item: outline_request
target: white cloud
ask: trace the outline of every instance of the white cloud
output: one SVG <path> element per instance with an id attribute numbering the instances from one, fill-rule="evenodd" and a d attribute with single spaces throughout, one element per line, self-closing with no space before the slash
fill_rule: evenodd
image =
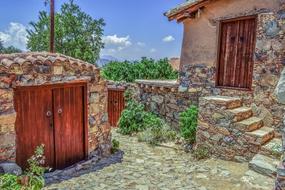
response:
<path id="1" fill-rule="evenodd" d="M 152 53 L 155 53 L 157 50 L 154 48 L 150 49 L 151 54 Z"/>
<path id="2" fill-rule="evenodd" d="M 137 45 L 141 47 L 143 47 L 147 45 L 143 42 L 137 42 Z"/>
<path id="3" fill-rule="evenodd" d="M 170 35 L 165 37 L 161 40 L 164 42 L 170 42 L 175 40 L 176 39 L 172 36 Z"/>
<path id="4" fill-rule="evenodd" d="M 115 33 L 115 35 L 104 36 L 103 38 L 103 42 L 104 42 L 106 47 L 115 46 L 117 47 L 119 51 L 123 49 L 132 45 L 132 41 L 131 43 L 130 38 L 129 36 L 122 37 L 118 37 Z"/>
<path id="5" fill-rule="evenodd" d="M 8 29 L 2 32 L 0 30 L 0 38 L 3 42 L 4 46 L 13 46 L 22 50 L 26 50 L 27 38 L 27 33 L 26 28 L 23 24 L 14 22 L 11 22 L 9 25 Z"/>

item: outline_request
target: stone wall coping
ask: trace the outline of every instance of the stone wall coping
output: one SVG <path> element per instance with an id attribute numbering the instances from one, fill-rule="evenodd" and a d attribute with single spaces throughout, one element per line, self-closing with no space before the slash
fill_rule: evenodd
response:
<path id="1" fill-rule="evenodd" d="M 179 86 L 179 82 L 176 80 L 136 80 L 135 82 L 139 84 L 147 85 L 151 86 L 166 87 L 177 87 Z"/>
<path id="2" fill-rule="evenodd" d="M 9 69 L 12 65 L 16 64 L 20 65 L 27 64 L 56 64 L 65 62 L 71 65 L 77 65 L 92 70 L 99 70 L 96 66 L 90 63 L 61 54 L 57 53 L 41 52 L 28 52 L 24 53 L 4 54 L 0 54 L 0 66 L 5 67 L 3 68 Z"/>

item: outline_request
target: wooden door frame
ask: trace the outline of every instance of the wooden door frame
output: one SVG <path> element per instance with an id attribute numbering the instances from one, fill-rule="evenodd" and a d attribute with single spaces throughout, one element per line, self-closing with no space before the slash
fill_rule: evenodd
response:
<path id="1" fill-rule="evenodd" d="M 225 23 L 236 21 L 238 21 L 250 19 L 255 19 L 256 26 L 254 36 L 254 47 L 256 46 L 256 42 L 257 26 L 258 15 L 254 14 L 254 15 L 243 16 L 239 17 L 221 20 L 218 23 L 218 27 L 217 36 L 218 34 L 217 41 L 217 53 L 216 60 L 215 85 L 216 88 L 227 89 L 234 90 L 247 91 L 251 92 L 253 91 L 252 87 L 253 77 L 250 81 L 249 88 L 228 87 L 224 86 L 219 86 L 218 84 L 219 76 L 218 72 L 220 68 L 221 49 L 222 37 L 222 25 Z M 251 69 L 251 72 L 253 72 L 254 60 L 253 58 L 253 65 Z"/>
<path id="2" fill-rule="evenodd" d="M 83 140 L 84 146 L 84 159 L 87 159 L 88 157 L 88 113 L 88 81 L 84 80 L 78 80 L 76 81 L 72 81 L 64 83 L 45 84 L 41 85 L 26 85 L 28 86 L 22 85 L 16 86 L 14 89 L 14 91 L 21 91 L 29 89 L 41 88 L 54 89 L 66 87 L 81 86 L 83 87 L 83 111 L 83 131 L 84 137 L 83 135 L 84 142 Z M 55 138 L 54 140 L 54 145 L 55 143 Z M 16 112 L 16 116 L 17 118 L 17 114 Z M 55 160 L 55 156 L 54 154 L 54 158 Z"/>

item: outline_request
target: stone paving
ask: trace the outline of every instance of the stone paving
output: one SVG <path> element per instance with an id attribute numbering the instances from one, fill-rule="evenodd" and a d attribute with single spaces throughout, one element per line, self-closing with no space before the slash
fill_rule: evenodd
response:
<path id="1" fill-rule="evenodd" d="M 111 165 L 101 170 L 70 179 L 57 184 L 52 184 L 44 189 L 51 190 L 59 189 L 66 190 L 88 189 L 105 190 L 188 190 L 250 190 L 269 190 L 273 188 L 274 180 L 248 170 L 248 163 L 242 163 L 229 162 L 215 159 L 211 159 L 199 161 L 194 160 L 188 152 L 188 154 L 182 151 L 161 147 L 152 147 L 144 143 L 138 143 L 136 137 L 123 136 L 113 131 L 113 138 L 120 140 L 120 148 L 124 153 L 123 162 Z"/>

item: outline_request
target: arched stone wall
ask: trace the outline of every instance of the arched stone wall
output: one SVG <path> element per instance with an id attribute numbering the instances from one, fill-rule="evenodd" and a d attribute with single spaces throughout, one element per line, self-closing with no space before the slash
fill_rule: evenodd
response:
<path id="1" fill-rule="evenodd" d="M 86 81 L 88 85 L 88 149 L 89 155 L 94 154 L 98 154 L 109 155 L 111 146 L 110 127 L 108 122 L 107 105 L 107 83 L 100 76 L 100 70 L 93 65 L 61 54 L 53 54 L 44 52 L 38 53 L 27 53 L 4 55 L 0 55 L 0 161 L 11 161 L 15 160 L 15 152 L 16 148 L 15 141 L 15 122 L 17 114 L 14 109 L 14 88 L 18 86 L 29 86 L 49 84 L 65 83 L 77 81 Z"/>

